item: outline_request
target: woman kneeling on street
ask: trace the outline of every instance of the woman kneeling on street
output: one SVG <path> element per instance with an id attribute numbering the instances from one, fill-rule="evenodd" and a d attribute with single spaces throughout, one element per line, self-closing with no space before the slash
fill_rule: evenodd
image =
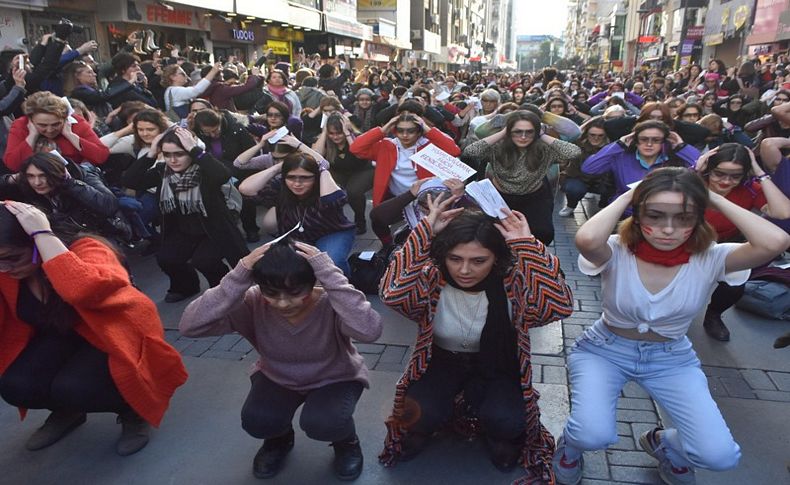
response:
<path id="1" fill-rule="evenodd" d="M 572 296 L 561 272 L 558 260 L 532 234 L 526 219 L 521 213 L 504 209 L 507 217 L 498 222 L 483 213 L 462 208 L 449 209 L 458 197 L 440 198 L 428 198 L 429 212 L 417 225 L 402 248 L 397 251 L 382 281 L 380 290 L 382 301 L 418 324 L 418 338 L 407 369 L 397 384 L 393 412 L 386 424 L 388 431 L 380 461 L 388 466 L 414 458 L 442 426 L 451 423 L 471 437 L 479 432 L 485 436 L 491 460 L 499 470 L 509 471 L 519 464 L 525 468 L 529 479 L 549 482 L 551 469 L 547 465 L 554 447 L 553 438 L 539 422 L 538 396 L 532 386 L 529 330 L 571 314 Z"/>
<path id="2" fill-rule="evenodd" d="M 278 473 L 287 454 L 294 446 L 293 416 L 298 407 L 304 403 L 299 425 L 311 439 L 330 442 L 335 449 L 334 472 L 340 480 L 355 480 L 362 471 L 363 459 L 352 414 L 363 389 L 369 387 L 367 366 L 351 341 L 372 342 L 378 339 L 382 330 L 381 318 L 361 292 L 353 288 L 327 254 L 310 245 L 286 239 L 259 247 L 243 258 L 218 286 L 209 290 L 186 308 L 179 325 L 180 333 L 192 337 L 239 333 L 252 344 L 261 357 L 251 378 L 252 386 L 241 412 L 242 426 L 250 435 L 264 441 L 253 461 L 253 474 L 259 478 L 271 478 Z"/>
<path id="3" fill-rule="evenodd" d="M 174 391 L 187 380 L 187 374 L 178 352 L 165 341 L 161 322 L 154 303 L 134 287 L 116 252 L 98 238 L 87 235 L 68 236 L 53 232 L 45 215 L 34 206 L 7 200 L 0 210 L 0 395 L 7 403 L 20 407 L 23 417 L 26 409 L 49 409 L 51 413 L 44 424 L 27 440 L 25 447 L 32 452 L 50 446 L 86 421 L 86 412 L 116 412 L 123 430 L 115 448 L 120 456 L 130 455 L 145 447 L 149 439 L 149 425 L 159 426 Z"/>
<path id="4" fill-rule="evenodd" d="M 601 275 L 603 315 L 578 339 L 568 358 L 572 411 L 554 455 L 553 466 L 559 484 L 577 484 L 582 480 L 583 451 L 602 449 L 617 441 L 616 404 L 623 386 L 634 380 L 669 413 L 674 428 L 657 428 L 644 432 L 639 441 L 644 451 L 657 460 L 659 477 L 667 484 L 695 483 L 694 467 L 719 471 L 735 468 L 742 454 L 711 395 L 705 374 L 686 334 L 694 318 L 702 312 L 720 281 L 732 285 L 744 284 L 752 268 L 771 260 L 789 246 L 790 238 L 781 228 L 707 189 L 702 179 L 693 171 L 678 166 L 652 170 L 637 187 L 626 192 L 584 224 L 576 233 L 580 270 L 587 275 Z M 731 221 L 746 238 L 746 243 L 716 243 L 716 233 L 703 217 L 709 206 Z M 634 214 L 622 222 L 617 235 L 610 235 L 624 212 L 630 207 Z"/>

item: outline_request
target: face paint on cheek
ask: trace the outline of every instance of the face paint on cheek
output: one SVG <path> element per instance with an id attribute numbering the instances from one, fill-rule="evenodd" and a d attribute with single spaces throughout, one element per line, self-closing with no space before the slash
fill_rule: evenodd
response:
<path id="1" fill-rule="evenodd" d="M 682 237 L 685 239 L 688 239 L 693 232 L 694 230 L 694 228 L 687 228 L 689 229 L 684 229 L 682 233 Z"/>
<path id="2" fill-rule="evenodd" d="M 653 234 L 654 231 L 652 227 L 648 226 L 642 225 L 642 229 L 643 233 L 649 236 Z"/>

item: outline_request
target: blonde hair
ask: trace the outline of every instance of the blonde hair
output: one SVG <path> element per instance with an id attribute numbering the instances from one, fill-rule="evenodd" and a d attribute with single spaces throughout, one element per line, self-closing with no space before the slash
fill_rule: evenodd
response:
<path id="1" fill-rule="evenodd" d="M 26 116 L 30 117 L 36 114 L 51 114 L 65 120 L 68 115 L 68 106 L 66 102 L 54 94 L 48 91 L 40 91 L 32 94 L 25 101 L 23 110 Z"/>
<path id="2" fill-rule="evenodd" d="M 160 81 L 161 87 L 166 88 L 172 86 L 172 82 L 171 77 L 176 74 L 181 67 L 176 64 L 172 64 L 165 67 L 162 71 Z"/>

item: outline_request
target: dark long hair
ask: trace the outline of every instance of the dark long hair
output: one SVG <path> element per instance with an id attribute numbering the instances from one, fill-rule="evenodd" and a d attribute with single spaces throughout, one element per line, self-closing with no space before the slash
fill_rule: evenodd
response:
<path id="1" fill-rule="evenodd" d="M 510 168 L 517 162 L 520 157 L 520 150 L 512 141 L 511 133 L 515 124 L 519 121 L 526 121 L 530 123 L 535 131 L 535 133 L 532 143 L 526 148 L 527 156 L 527 168 L 530 170 L 537 170 L 546 160 L 551 154 L 548 145 L 540 139 L 540 131 L 542 126 L 540 118 L 535 114 L 529 111 L 524 110 L 520 110 L 508 114 L 506 122 L 506 137 L 496 146 L 499 148 L 498 159 L 505 167 Z"/>
<path id="2" fill-rule="evenodd" d="M 318 164 L 311 156 L 298 152 L 289 155 L 284 158 L 281 171 L 283 188 L 280 192 L 278 208 L 278 220 L 282 220 L 279 216 L 279 211 L 285 208 L 294 209 L 297 205 L 308 206 L 316 205 L 318 201 L 320 192 L 319 186 L 320 172 Z M 289 172 L 299 168 L 303 169 L 314 175 L 315 182 L 312 188 L 305 199 L 298 199 L 290 190 L 286 185 L 285 179 Z"/>
<path id="3" fill-rule="evenodd" d="M 44 320 L 60 332 L 64 334 L 73 328 L 78 318 L 76 310 L 62 299 L 55 290 L 39 265 L 37 272 L 37 278 L 44 287 L 44 292 L 48 296 L 41 306 L 42 315 Z M 23 229 L 14 215 L 10 213 L 4 205 L 0 205 L 0 247 L 11 248 L 24 251 L 28 250 L 32 256 L 34 242 Z M 68 238 L 63 238 L 58 235 L 68 247 L 74 239 Z M 16 302 L 6 302 L 10 305 L 16 306 Z M 25 283 L 20 281 L 20 285 Z"/>
<path id="4" fill-rule="evenodd" d="M 139 136 L 137 129 L 138 122 L 143 121 L 156 125 L 159 129 L 160 134 L 165 131 L 170 123 L 166 117 L 161 111 L 154 109 L 146 109 L 137 113 L 134 118 L 133 127 L 134 146 L 139 149 L 143 147 L 144 143 Z"/>
<path id="5" fill-rule="evenodd" d="M 67 171 L 63 161 L 54 155 L 44 152 L 35 154 L 23 161 L 18 172 L 17 183 L 21 192 L 27 201 L 34 202 L 32 201 L 41 202 L 42 196 L 35 192 L 28 182 L 26 173 L 29 167 L 33 166 L 44 173 L 48 183 L 53 190 L 53 196 L 64 183 L 67 177 Z M 40 204 L 36 203 L 37 207 Z"/>
<path id="6" fill-rule="evenodd" d="M 709 178 L 711 171 L 717 168 L 720 163 L 727 162 L 735 162 L 743 168 L 744 174 L 739 183 L 743 183 L 751 170 L 751 158 L 747 148 L 739 143 L 725 143 L 720 145 L 718 151 L 707 160 L 705 169 L 701 172 L 701 176 L 706 180 Z"/>
<path id="7" fill-rule="evenodd" d="M 467 209 L 452 220 L 443 231 L 438 234 L 431 244 L 430 254 L 434 261 L 441 271 L 445 278 L 449 280 L 449 275 L 446 265 L 446 258 L 449 252 L 458 245 L 476 241 L 482 246 L 492 252 L 495 257 L 495 263 L 491 271 L 498 277 L 503 277 L 514 262 L 514 257 L 505 239 L 494 224 L 497 220 L 475 209 Z"/>
<path id="8" fill-rule="evenodd" d="M 338 113 L 332 113 L 327 119 L 326 126 L 328 131 L 330 129 L 343 133 L 344 127 L 342 120 L 342 116 Z M 334 162 L 338 151 L 338 146 L 333 142 L 327 136 L 325 140 L 325 157 L 329 162 Z"/>
<path id="9" fill-rule="evenodd" d="M 294 290 L 302 288 L 311 288 L 315 285 L 316 277 L 313 268 L 304 257 L 296 253 L 292 242 L 288 237 L 269 248 L 263 256 L 254 264 L 252 273 L 253 279 L 260 287 L 281 290 Z"/>

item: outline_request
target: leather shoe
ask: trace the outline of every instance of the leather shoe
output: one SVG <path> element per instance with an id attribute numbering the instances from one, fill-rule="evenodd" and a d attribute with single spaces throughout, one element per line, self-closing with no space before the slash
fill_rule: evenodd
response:
<path id="1" fill-rule="evenodd" d="M 116 445 L 116 452 L 121 456 L 127 456 L 136 453 L 147 445 L 149 440 L 150 425 L 136 413 L 131 411 L 119 415 L 116 421 L 122 425 L 122 433 Z"/>
<path id="2" fill-rule="evenodd" d="M 356 479 L 360 476 L 363 466 L 363 456 L 358 437 L 355 433 L 352 438 L 343 441 L 331 443 L 335 450 L 334 471 L 337 478 L 344 481 L 351 481 Z"/>
<path id="3" fill-rule="evenodd" d="M 294 446 L 294 432 L 292 428 L 289 432 L 282 436 L 264 440 L 263 444 L 255 456 L 253 462 L 253 473 L 255 477 L 263 479 L 274 477 L 281 469 L 285 458 Z"/>
<path id="4" fill-rule="evenodd" d="M 58 410 L 51 413 L 43 425 L 34 432 L 27 441 L 25 445 L 26 449 L 30 451 L 36 451 L 47 447 L 57 442 L 86 421 L 86 413 L 65 411 Z"/>
<path id="5" fill-rule="evenodd" d="M 706 313 L 703 324 L 704 329 L 709 336 L 720 341 L 730 341 L 730 333 L 723 321 L 720 314 Z"/>

